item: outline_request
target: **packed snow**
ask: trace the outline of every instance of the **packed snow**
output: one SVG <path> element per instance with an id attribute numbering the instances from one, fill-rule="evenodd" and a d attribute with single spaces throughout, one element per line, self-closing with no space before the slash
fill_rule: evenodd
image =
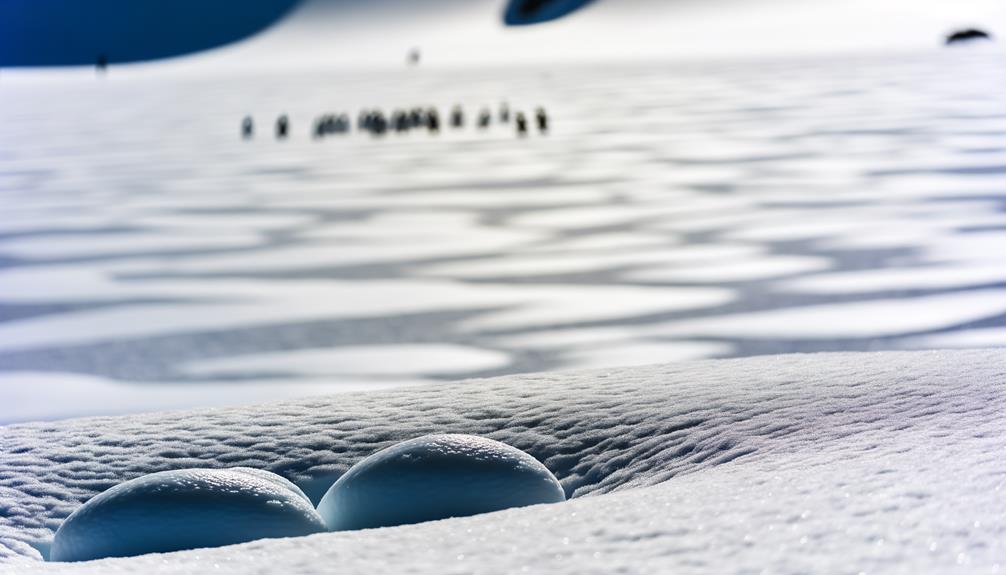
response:
<path id="1" fill-rule="evenodd" d="M 326 531 L 325 524 L 305 494 L 288 480 L 266 471 L 243 468 L 227 469 L 188 469 L 153 473 L 119 484 L 89 500 L 66 519 L 55 534 L 49 559 L 56 562 L 74 562 L 231 545 L 267 538 L 304 536 Z"/>
<path id="2" fill-rule="evenodd" d="M 339 531 L 393 526 L 487 513 L 515 507 L 564 502 L 565 494 L 560 483 L 546 467 L 529 455 L 503 443 L 472 435 L 447 434 L 420 437 L 392 446 L 359 462 L 337 480 L 319 502 L 318 512 L 330 530 Z"/>
<path id="3" fill-rule="evenodd" d="M 397 573 L 609 573 L 613 572 L 736 573 L 997 573 L 1006 559 L 1006 430 L 1001 419 L 1006 407 L 1006 351 L 974 351 L 796 355 L 708 361 L 563 374 L 542 374 L 234 408 L 7 426 L 0 434 L 0 502 L 0 550 L 5 574 L 273 573 L 289 575 L 340 572 Z M 62 520 L 86 500 L 114 485 L 149 473 L 191 467 L 253 466 L 291 479 L 315 502 L 348 468 L 379 450 L 428 433 L 473 433 L 509 444 L 535 457 L 555 473 L 570 501 L 416 525 L 264 541 L 229 547 L 74 564 L 42 563 L 42 557 Z"/>

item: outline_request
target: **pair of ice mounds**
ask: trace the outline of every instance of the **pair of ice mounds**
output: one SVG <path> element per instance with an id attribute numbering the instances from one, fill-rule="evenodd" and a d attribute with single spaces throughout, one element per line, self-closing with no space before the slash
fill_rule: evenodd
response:
<path id="1" fill-rule="evenodd" d="M 329 488 L 316 510 L 307 496 L 292 482 L 267 471 L 245 468 L 219 469 L 192 469 L 154 473 L 115 486 L 88 501 L 67 518 L 56 533 L 49 557 L 53 561 L 81 561 L 229 545 L 267 538 L 303 536 L 321 532 L 375 528 L 472 515 L 521 506 L 565 501 L 565 494 L 557 479 L 546 467 L 525 452 L 499 442 L 471 435 L 432 435 L 403 442 L 379 452 L 356 464 Z"/>

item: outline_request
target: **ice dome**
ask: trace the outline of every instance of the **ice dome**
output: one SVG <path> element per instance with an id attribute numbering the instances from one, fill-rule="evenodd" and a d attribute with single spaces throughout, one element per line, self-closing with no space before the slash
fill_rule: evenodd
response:
<path id="1" fill-rule="evenodd" d="M 332 531 L 363 529 L 417 523 L 453 517 L 468 516 L 516 507 L 565 501 L 565 494 L 561 485 L 552 473 L 531 455 L 503 443 L 472 435 L 451 434 L 425 436 L 397 444 L 368 457 L 355 465 L 330 488 L 318 506 L 318 512 Z"/>
<path id="2" fill-rule="evenodd" d="M 307 498 L 297 487 L 282 477 L 265 471 L 242 468 L 226 469 L 190 469 L 153 473 L 118 485 L 96 496 L 72 513 L 60 526 L 53 542 L 50 559 L 54 561 L 80 561 L 221 546 L 268 538 L 302 536 L 325 531 L 325 526 Z"/>

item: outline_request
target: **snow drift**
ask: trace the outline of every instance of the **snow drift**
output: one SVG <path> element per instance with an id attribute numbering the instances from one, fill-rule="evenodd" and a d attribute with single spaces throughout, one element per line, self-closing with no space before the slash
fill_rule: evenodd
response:
<path id="1" fill-rule="evenodd" d="M 9 426 L 0 431 L 0 546 L 4 573 L 295 573 L 323 572 L 335 565 L 346 572 L 396 573 L 497 572 L 597 573 L 618 571 L 695 573 L 802 572 L 994 573 L 1006 556 L 1006 463 L 1001 456 L 1006 444 L 1002 413 L 1006 410 L 1006 353 L 999 351 L 782 356 L 564 374 L 520 376 L 390 392 L 291 402 L 258 407 Z M 404 439 L 433 432 L 478 433 L 523 449 L 553 469 L 573 501 L 404 527 L 266 541 L 216 549 L 65 565 L 39 563 L 55 529 L 76 506 L 113 484 L 151 472 L 188 467 L 256 466 L 292 479 L 315 501 L 333 480 L 366 455 Z"/>

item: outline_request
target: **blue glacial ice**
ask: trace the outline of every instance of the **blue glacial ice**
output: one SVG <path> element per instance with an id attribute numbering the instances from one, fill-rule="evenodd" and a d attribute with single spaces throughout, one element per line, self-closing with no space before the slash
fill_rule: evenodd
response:
<path id="1" fill-rule="evenodd" d="M 500 442 L 472 435 L 446 434 L 425 436 L 400 443 L 374 454 L 355 465 L 332 486 L 320 502 L 318 511 L 330 529 L 336 531 L 383 527 L 474 515 L 516 507 L 565 501 L 565 494 L 558 480 L 546 467 L 529 454 Z"/>
<path id="2" fill-rule="evenodd" d="M 325 531 L 324 524 L 303 492 L 289 481 L 269 472 L 245 468 L 224 469 L 190 469 L 153 473 L 118 485 L 94 497 L 69 516 L 56 533 L 49 559 L 62 562 L 85 561 L 111 557 L 122 557 L 229 545 L 267 538 L 302 536 Z"/>

